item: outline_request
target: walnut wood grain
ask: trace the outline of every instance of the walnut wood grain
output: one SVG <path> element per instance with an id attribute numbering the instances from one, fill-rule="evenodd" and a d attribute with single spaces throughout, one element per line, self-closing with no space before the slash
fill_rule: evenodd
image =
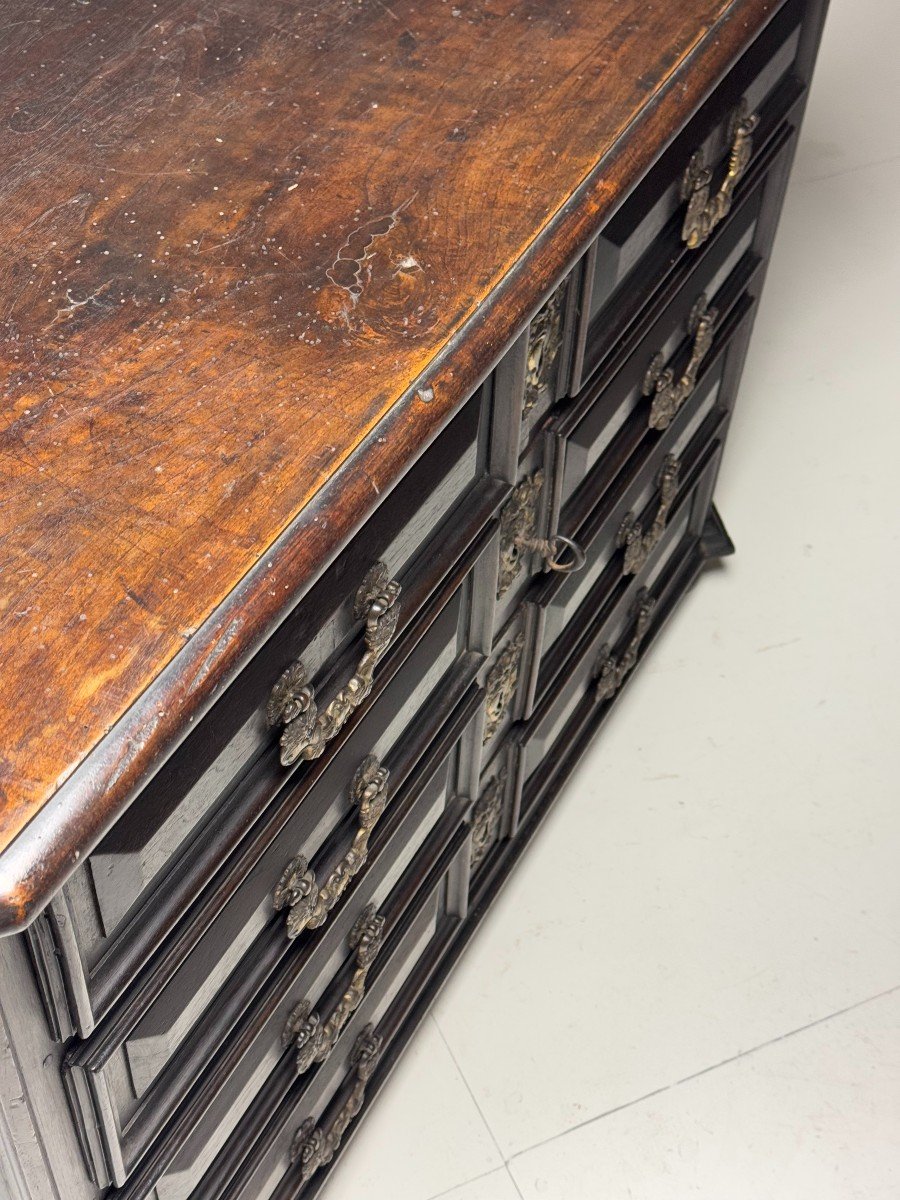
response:
<path id="1" fill-rule="evenodd" d="M 676 5 L 629 0 L 499 0 L 454 6 L 439 0 L 370 4 L 176 0 L 48 6 L 33 0 L 0 2 L 4 253 L 0 274 L 4 401 L 0 421 L 0 642 L 4 682 L 0 722 L 0 923 L 6 931 L 26 923 L 125 807 L 224 685 L 476 384 L 628 188 L 777 6 L 777 0 L 688 0 Z"/>

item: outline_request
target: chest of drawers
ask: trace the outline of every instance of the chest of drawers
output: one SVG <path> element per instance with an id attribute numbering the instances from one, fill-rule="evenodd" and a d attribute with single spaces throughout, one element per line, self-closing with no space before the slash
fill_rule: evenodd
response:
<path id="1" fill-rule="evenodd" d="M 306 1200 L 316 1194 L 483 915 L 673 609 L 709 561 L 732 551 L 712 498 L 807 95 L 824 14 L 823 0 L 693 0 L 672 8 L 620 0 L 487 6 L 236 3 L 221 11 L 187 0 L 152 6 L 40 7 L 10 29 L 1 72 L 8 256 L 0 274 L 4 360 L 0 752 L 0 1193 L 13 1199 Z"/>

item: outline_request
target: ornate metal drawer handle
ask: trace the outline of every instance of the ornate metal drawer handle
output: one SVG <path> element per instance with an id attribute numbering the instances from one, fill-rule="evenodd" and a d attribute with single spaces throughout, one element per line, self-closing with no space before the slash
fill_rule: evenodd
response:
<path id="1" fill-rule="evenodd" d="M 500 525 L 500 559 L 497 592 L 497 599 L 502 598 L 519 574 L 525 555 L 534 552 L 539 553 L 543 559 L 545 568 L 556 572 L 570 573 L 581 569 L 585 561 L 584 553 L 579 545 L 571 539 L 558 534 L 548 539 L 537 538 L 538 501 L 543 485 L 543 472 L 538 470 L 517 484 L 501 512 Z"/>
<path id="2" fill-rule="evenodd" d="M 283 1046 L 295 1045 L 297 1051 L 296 1064 L 297 1074 L 305 1073 L 314 1063 L 324 1062 L 332 1051 L 345 1025 L 364 998 L 368 972 L 375 961 L 382 945 L 385 920 L 383 916 L 378 915 L 374 903 L 364 909 L 348 938 L 350 948 L 356 951 L 355 960 L 356 966 L 350 983 L 329 1017 L 324 1022 L 308 998 L 301 1001 L 290 1014 L 282 1038 Z"/>
<path id="3" fill-rule="evenodd" d="M 727 216 L 731 209 L 736 186 L 747 170 L 752 155 L 753 143 L 752 136 L 759 122 L 758 114 L 747 114 L 746 102 L 742 102 L 732 116 L 730 130 L 731 148 L 726 176 L 716 193 L 711 195 L 712 169 L 706 164 L 702 150 L 695 151 L 684 173 L 681 186 L 681 198 L 688 203 L 682 229 L 682 240 L 689 249 L 696 249 L 706 242 L 714 230 Z"/>
<path id="4" fill-rule="evenodd" d="M 653 612 L 656 602 L 649 594 L 646 588 L 642 588 L 637 595 L 635 627 L 627 646 L 619 659 L 613 658 L 611 648 L 607 642 L 601 647 L 594 670 L 596 681 L 596 697 L 598 701 L 608 700 L 616 694 L 626 677 L 636 664 L 642 642 L 650 626 Z"/>
<path id="5" fill-rule="evenodd" d="M 665 357 L 661 351 L 654 356 L 649 365 L 643 383 L 643 396 L 653 396 L 648 422 L 649 429 L 663 430 L 667 428 L 681 407 L 694 391 L 700 368 L 713 343 L 717 310 L 707 306 L 706 296 L 702 293 L 692 308 L 688 321 L 688 332 L 694 336 L 690 359 L 682 375 L 676 380 L 673 369 L 665 366 Z"/>
<path id="6" fill-rule="evenodd" d="M 651 553 L 662 538 L 672 506 L 677 495 L 679 483 L 680 462 L 674 455 L 668 454 L 658 478 L 659 502 L 653 522 L 645 533 L 634 512 L 628 512 L 624 518 L 617 535 L 617 548 L 624 548 L 623 575 L 628 576 L 636 573 L 643 567 Z"/>
<path id="7" fill-rule="evenodd" d="M 521 660 L 525 645 L 525 633 L 521 630 L 502 650 L 487 675 L 485 686 L 485 718 L 483 736 L 483 744 L 487 743 L 496 733 L 515 694 L 517 686 Z"/>
<path id="8" fill-rule="evenodd" d="M 351 785 L 351 801 L 358 809 L 358 829 L 350 848 L 325 881 L 320 886 L 304 855 L 298 855 L 286 867 L 274 891 L 273 897 L 275 910 L 288 909 L 286 923 L 288 938 L 293 939 L 305 929 L 320 927 L 351 881 L 366 862 L 371 834 L 387 805 L 387 784 L 389 773 L 375 756 L 369 755 L 358 768 Z"/>
<path id="9" fill-rule="evenodd" d="M 369 1024 L 360 1033 L 351 1052 L 350 1062 L 355 1072 L 355 1083 L 349 1095 L 327 1130 L 318 1126 L 314 1118 L 308 1118 L 295 1134 L 290 1153 L 291 1164 L 299 1164 L 301 1184 L 306 1184 L 322 1166 L 326 1165 L 333 1159 L 350 1124 L 359 1113 L 364 1102 L 366 1086 L 377 1065 L 382 1046 L 382 1038 L 375 1034 L 373 1025 Z"/>
<path id="10" fill-rule="evenodd" d="M 564 300 L 567 293 L 567 284 L 562 284 L 551 296 L 531 321 L 527 351 L 523 418 L 532 410 L 541 393 L 550 384 L 552 372 L 560 351 L 562 342 Z"/>
<path id="11" fill-rule="evenodd" d="M 505 794 L 508 774 L 505 764 L 488 783 L 481 794 L 472 811 L 471 831 L 470 875 L 474 875 L 492 848 L 499 839 L 502 824 Z"/>
<path id="12" fill-rule="evenodd" d="M 287 767 L 300 759 L 310 760 L 320 756 L 329 742 L 341 729 L 353 711 L 365 700 L 372 688 L 375 667 L 389 645 L 397 627 L 400 610 L 399 599 L 401 584 L 391 579 L 384 563 L 379 562 L 368 572 L 355 597 L 354 614 L 357 620 L 365 619 L 365 649 L 353 676 L 320 713 L 317 708 L 314 689 L 307 681 L 308 675 L 302 660 L 298 660 L 285 671 L 274 686 L 267 705 L 267 720 L 270 727 L 284 726 L 281 736 L 281 763 Z"/>

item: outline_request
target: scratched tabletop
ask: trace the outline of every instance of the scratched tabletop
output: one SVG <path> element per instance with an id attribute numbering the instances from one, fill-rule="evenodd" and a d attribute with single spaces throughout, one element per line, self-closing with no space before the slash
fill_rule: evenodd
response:
<path id="1" fill-rule="evenodd" d="M 3 362 L 0 449 L 0 922 L 9 929 L 26 920 L 109 825 L 246 657 L 456 408 L 662 144 L 685 105 L 697 103 L 753 23 L 760 25 L 773 5 L 762 0 L 390 0 L 118 0 L 1 0 L 0 149 L 4 249 L 0 265 L 0 344 Z M 643 120 L 644 139 L 621 137 Z"/>

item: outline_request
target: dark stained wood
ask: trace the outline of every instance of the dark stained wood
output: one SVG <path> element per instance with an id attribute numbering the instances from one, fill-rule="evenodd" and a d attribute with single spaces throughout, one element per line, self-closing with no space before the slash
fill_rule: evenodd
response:
<path id="1" fill-rule="evenodd" d="M 111 823 L 276 622 L 473 388 L 607 214 L 776 7 L 774 0 L 595 1 L 581 5 L 493 0 L 454 9 L 438 0 L 372 5 L 237 0 L 226 6 L 190 0 L 57 6 L 8 0 L 0 5 L 5 47 L 0 82 L 5 252 L 0 275 L 3 365 L 0 646 L 5 693 L 0 718 L 0 919 L 6 930 L 25 924 Z M 426 381 L 434 399 L 416 396 Z"/>

